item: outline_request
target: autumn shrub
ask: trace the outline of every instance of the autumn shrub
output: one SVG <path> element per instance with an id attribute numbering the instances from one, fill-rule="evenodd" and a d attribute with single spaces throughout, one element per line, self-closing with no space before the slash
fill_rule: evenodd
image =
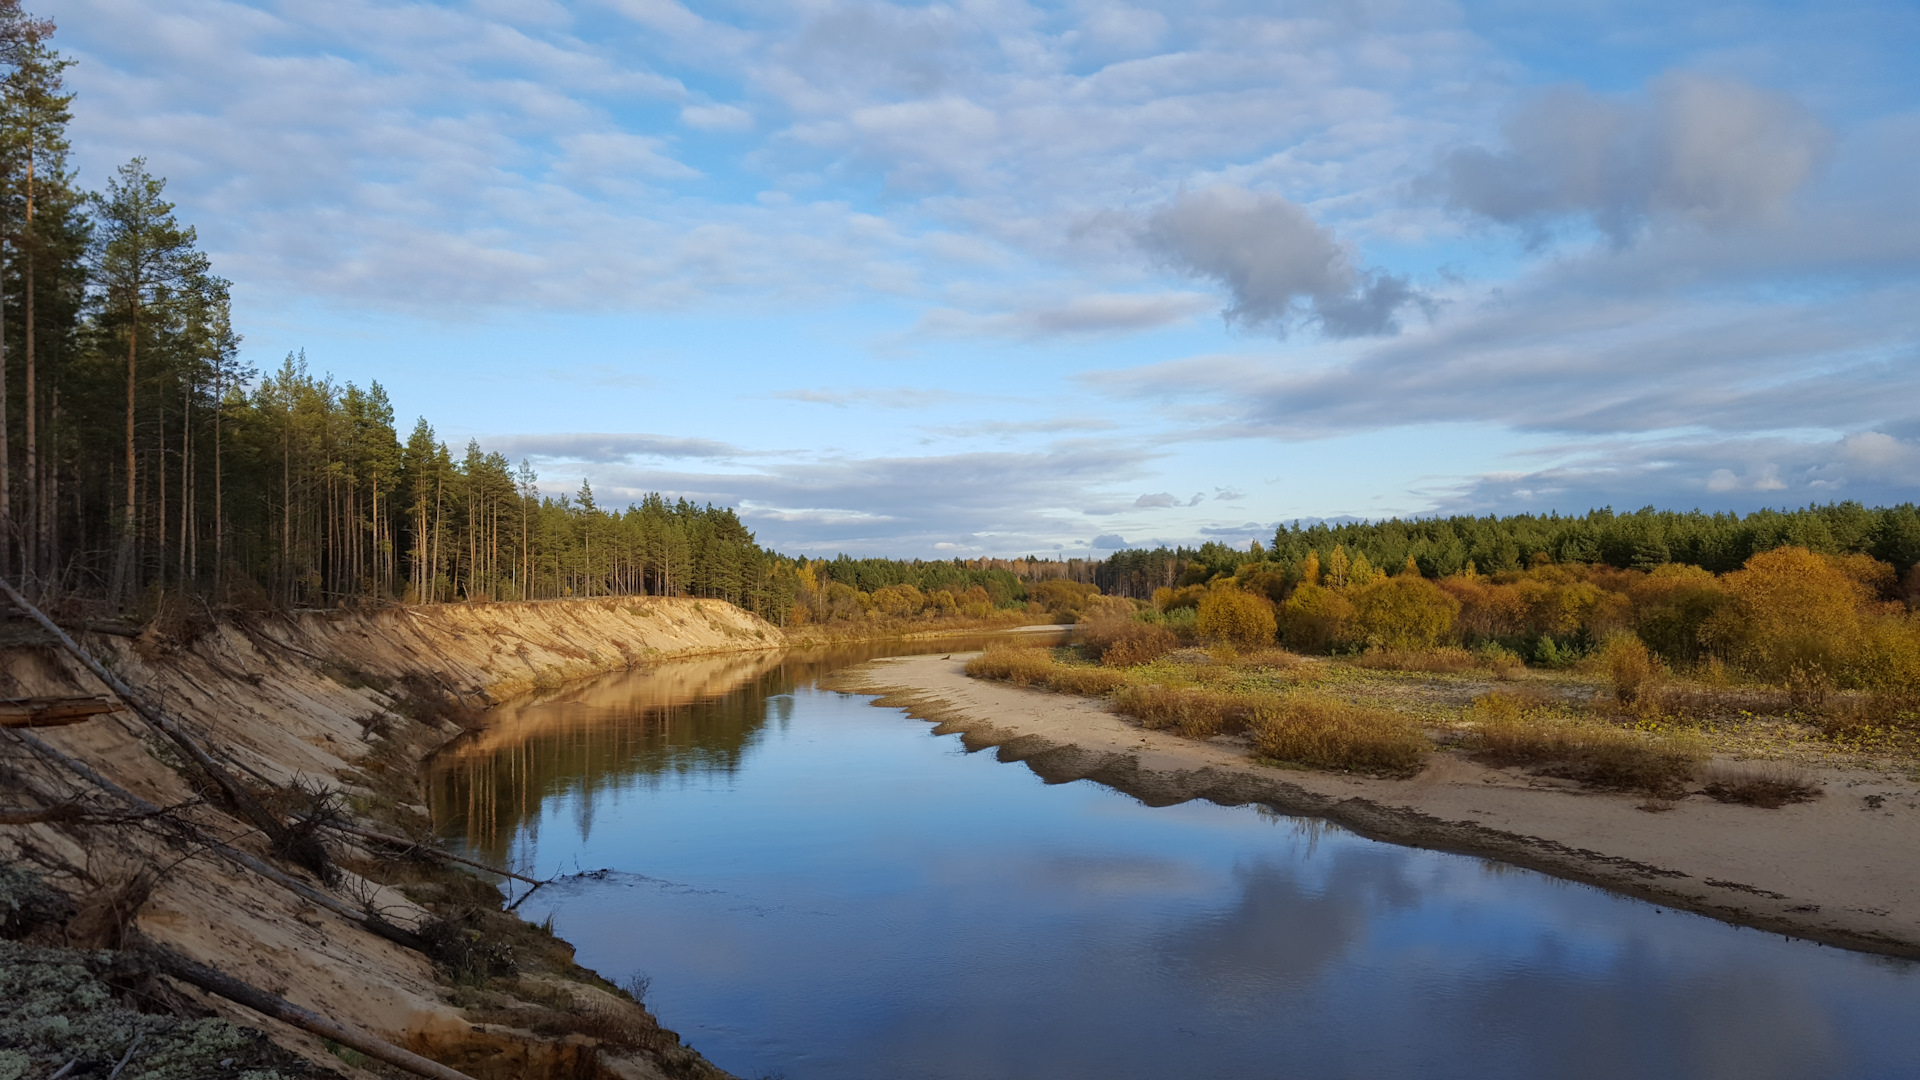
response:
<path id="1" fill-rule="evenodd" d="M 1179 647 L 1179 639 L 1173 631 L 1162 625 L 1150 624 L 1130 619 L 1109 619 L 1085 624 L 1081 641 L 1089 656 L 1111 667 L 1121 668 L 1149 662 Z"/>
<path id="2" fill-rule="evenodd" d="M 1795 803 L 1811 801 L 1822 795 L 1820 787 L 1805 770 L 1791 764 L 1776 762 L 1715 762 L 1702 769 L 1698 778 L 1703 782 L 1705 793 L 1718 801 L 1772 809 Z"/>
<path id="3" fill-rule="evenodd" d="M 1621 631 L 1609 637 L 1603 647 L 1602 658 L 1612 691 L 1617 702 L 1624 706 L 1631 706 L 1641 699 L 1643 693 L 1659 676 L 1659 668 L 1646 645 L 1635 635 Z"/>
<path id="4" fill-rule="evenodd" d="M 1116 620 L 1131 620 L 1136 612 L 1134 602 L 1124 597 L 1099 595 L 1087 597 L 1084 605 L 1076 620 L 1081 623 L 1089 623 Z"/>
<path id="5" fill-rule="evenodd" d="M 1542 775 L 1559 776 L 1602 788 L 1670 793 L 1686 782 L 1706 753 L 1697 738 L 1682 734 L 1638 731 L 1532 704 L 1519 696 L 1495 692 L 1475 700 L 1466 717 L 1473 725 L 1471 744 L 1478 758 L 1491 765 L 1531 765 Z"/>
<path id="6" fill-rule="evenodd" d="M 1285 643 L 1290 647 L 1301 651 L 1325 653 L 1335 642 L 1345 639 L 1355 614 L 1354 608 L 1343 591 L 1304 581 L 1297 587 L 1280 612 L 1279 618 L 1283 626 Z"/>
<path id="7" fill-rule="evenodd" d="M 1152 597 L 1152 604 L 1156 610 L 1166 613 L 1181 609 L 1196 609 L 1209 590 L 1203 585 L 1190 585 L 1177 588 L 1162 587 L 1155 590 Z"/>
<path id="8" fill-rule="evenodd" d="M 1254 755 L 1318 768 L 1403 776 L 1418 772 L 1432 747 L 1416 722 L 1404 714 L 1303 693 L 1293 693 L 1264 697 L 1255 709 L 1249 725 Z"/>
<path id="9" fill-rule="evenodd" d="M 1043 605 L 1047 612 L 1063 622 L 1076 622 L 1090 597 L 1100 594 L 1098 587 L 1091 584 L 1055 579 L 1028 586 L 1028 598 Z"/>
<path id="10" fill-rule="evenodd" d="M 1627 591 L 1634 608 L 1633 623 L 1635 633 L 1647 646 L 1673 664 L 1692 663 L 1703 658 L 1706 642 L 1702 631 L 1729 597 L 1717 578 L 1702 567 L 1669 563 L 1630 583 Z"/>
<path id="11" fill-rule="evenodd" d="M 1277 629 L 1273 605 L 1265 596 L 1249 593 L 1229 583 L 1209 589 L 1198 605 L 1195 627 L 1199 635 L 1237 648 L 1250 649 L 1271 645 L 1275 640 Z"/>
<path id="12" fill-rule="evenodd" d="M 925 605 L 925 597 L 918 588 L 910 584 L 894 584 L 877 589 L 871 594 L 874 608 L 883 614 L 895 617 L 905 617 L 919 613 Z"/>
<path id="13" fill-rule="evenodd" d="M 1206 738 L 1221 734 L 1234 734 L 1245 730 L 1254 713 L 1258 699 L 1254 696 L 1204 687 L 1171 687 L 1163 685 L 1134 683 L 1121 688 L 1112 696 L 1115 711 L 1139 720 L 1147 729 L 1170 729 L 1189 738 Z"/>
<path id="14" fill-rule="evenodd" d="M 1401 651 L 1415 651 L 1431 649 L 1450 635 L 1461 603 L 1433 583 L 1416 575 L 1404 573 L 1396 577 L 1378 579 L 1351 592 L 1356 631 L 1369 646 Z"/>
<path id="15" fill-rule="evenodd" d="M 1743 567 L 1720 578 L 1729 600 L 1702 627 L 1703 638 L 1742 667 L 1769 681 L 1813 685 L 1823 678 L 1830 680 L 1840 673 L 1847 648 L 1861 630 L 1860 607 L 1871 595 L 1870 590 L 1842 566 L 1800 547 L 1784 547 L 1752 556 Z"/>

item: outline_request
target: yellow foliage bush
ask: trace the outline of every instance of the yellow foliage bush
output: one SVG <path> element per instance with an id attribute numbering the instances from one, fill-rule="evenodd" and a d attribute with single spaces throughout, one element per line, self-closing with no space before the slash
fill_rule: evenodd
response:
<path id="1" fill-rule="evenodd" d="M 1638 701 L 1659 675 L 1659 668 L 1645 644 L 1631 633 L 1621 632 L 1607 638 L 1602 657 L 1615 698 L 1621 705 L 1631 705 Z"/>
<path id="2" fill-rule="evenodd" d="M 1247 592 L 1233 585 L 1224 583 L 1209 590 L 1199 602 L 1195 630 L 1204 637 L 1238 648 L 1252 649 L 1272 645 L 1278 632 L 1273 605 L 1265 596 Z"/>
<path id="3" fill-rule="evenodd" d="M 1461 604 L 1435 584 L 1416 575 L 1403 575 L 1380 579 L 1350 591 L 1356 629 L 1368 645 L 1393 650 L 1424 650 L 1432 648 L 1450 636 Z"/>
<path id="4" fill-rule="evenodd" d="M 1281 610 L 1287 645 L 1303 651 L 1324 652 L 1336 641 L 1345 639 L 1355 614 L 1354 607 L 1341 590 L 1303 582 L 1293 593 Z"/>
<path id="5" fill-rule="evenodd" d="M 1721 584 L 1729 599 L 1703 626 L 1703 636 L 1730 660 L 1771 681 L 1781 681 L 1797 670 L 1804 674 L 1823 673 L 1828 679 L 1840 673 L 1842 656 L 1861 630 L 1860 608 L 1872 595 L 1868 588 L 1834 562 L 1800 547 L 1787 547 L 1755 555 L 1739 570 L 1722 576 Z"/>
<path id="6" fill-rule="evenodd" d="M 925 604 L 925 598 L 918 588 L 910 584 L 896 584 L 883 587 L 872 592 L 873 607 L 883 614 L 896 617 L 903 617 L 917 614 Z"/>

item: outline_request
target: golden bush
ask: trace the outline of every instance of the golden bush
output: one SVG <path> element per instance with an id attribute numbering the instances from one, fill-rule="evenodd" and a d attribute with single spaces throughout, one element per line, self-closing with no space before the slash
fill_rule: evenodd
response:
<path id="1" fill-rule="evenodd" d="M 1419 651 L 1432 648 L 1450 635 L 1460 608 L 1460 603 L 1433 583 L 1417 576 L 1403 574 L 1397 577 L 1381 578 L 1351 591 L 1351 598 L 1357 630 L 1368 644 L 1391 650 Z"/>
<path id="2" fill-rule="evenodd" d="M 1195 628 L 1202 636 L 1239 648 L 1257 648 L 1273 644 L 1277 629 L 1273 603 L 1264 596 L 1250 593 L 1230 584 L 1223 584 L 1209 590 L 1198 606 Z"/>

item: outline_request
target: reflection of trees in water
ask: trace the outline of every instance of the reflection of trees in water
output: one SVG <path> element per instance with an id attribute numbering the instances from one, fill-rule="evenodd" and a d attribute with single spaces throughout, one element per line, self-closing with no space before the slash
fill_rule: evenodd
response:
<path id="1" fill-rule="evenodd" d="M 436 758 L 426 782 L 437 833 L 502 862 L 515 836 L 536 831 L 543 801 L 558 796 L 573 798 L 582 830 L 590 829 L 598 796 L 607 790 L 658 785 L 668 779 L 732 773 L 738 770 L 769 717 L 782 724 L 792 716 L 794 688 L 808 685 L 828 671 L 881 656 L 962 648 L 970 641 L 868 643 L 785 653 L 734 654 L 658 665 L 617 673 L 504 706 L 490 715 L 487 727 Z"/>

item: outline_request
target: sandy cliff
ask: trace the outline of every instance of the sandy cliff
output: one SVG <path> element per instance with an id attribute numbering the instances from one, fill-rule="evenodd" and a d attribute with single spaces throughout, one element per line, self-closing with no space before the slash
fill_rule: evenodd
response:
<path id="1" fill-rule="evenodd" d="M 298 785 L 339 788 L 360 820 L 422 836 L 426 821 L 417 783 L 419 762 L 484 707 L 545 686 L 655 660 L 783 646 L 780 630 L 726 603 L 663 597 L 238 616 L 214 625 L 177 623 L 169 636 L 150 628 L 137 639 L 88 635 L 81 640 L 115 672 L 187 725 L 205 744 L 263 792 Z M 145 825 L 64 822 L 0 827 L 0 859 L 34 870 L 79 901 L 80 915 L 39 938 L 95 947 L 143 938 L 175 949 L 339 1022 L 364 1029 L 481 1077 L 722 1075 L 601 983 L 571 967 L 565 943 L 521 940 L 523 960 L 535 949 L 554 962 L 522 966 L 520 981 L 451 988 L 448 970 L 286 890 Z M 177 755 L 129 712 L 35 734 L 136 794 L 258 855 L 270 855 L 262 840 L 204 801 Z M 409 928 L 431 921 L 435 898 L 470 903 L 472 883 L 334 843 L 343 874 L 330 893 Z M 100 685 L 37 629 L 15 621 L 4 628 L 11 643 L 0 655 L 0 697 L 100 693 Z M 11 739 L 0 739 L 10 788 L 47 797 L 84 791 Z M 200 1001 L 345 1074 L 355 1071 L 354 1055 L 331 1053 L 318 1040 L 210 997 Z M 567 1012 L 601 1017 L 604 1030 L 549 1022 Z"/>

